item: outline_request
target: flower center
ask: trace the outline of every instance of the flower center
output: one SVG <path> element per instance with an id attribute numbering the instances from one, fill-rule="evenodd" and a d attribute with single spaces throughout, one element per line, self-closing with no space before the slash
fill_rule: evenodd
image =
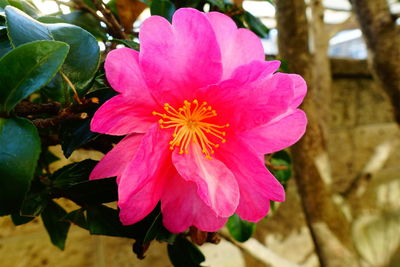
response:
<path id="1" fill-rule="evenodd" d="M 174 150 L 175 146 L 180 148 L 179 153 L 181 154 L 189 152 L 189 146 L 192 142 L 200 145 L 202 151 L 207 159 L 212 159 L 211 154 L 214 154 L 214 148 L 219 147 L 219 144 L 215 142 L 225 143 L 226 132 L 220 130 L 224 128 L 229 127 L 228 123 L 224 125 L 218 125 L 206 122 L 208 118 L 217 117 L 217 112 L 204 101 L 201 105 L 196 98 L 191 102 L 185 100 L 184 105 L 177 110 L 167 103 L 164 104 L 165 113 L 152 112 L 153 115 L 159 116 L 163 119 L 159 119 L 160 128 L 174 128 L 174 131 L 172 135 L 173 139 L 169 142 L 171 150 Z"/>

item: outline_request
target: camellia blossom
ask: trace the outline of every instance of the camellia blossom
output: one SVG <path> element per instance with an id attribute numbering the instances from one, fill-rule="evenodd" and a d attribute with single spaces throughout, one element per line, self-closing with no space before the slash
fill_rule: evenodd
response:
<path id="1" fill-rule="evenodd" d="M 111 51 L 105 61 L 106 76 L 109 83 L 119 94 L 109 100 L 97 110 L 91 122 L 91 131 L 113 135 L 126 135 L 98 164 L 89 177 L 93 179 L 117 176 L 120 217 L 121 222 L 126 225 L 138 222 L 147 215 L 160 203 L 164 226 L 170 231 L 175 233 L 182 232 L 192 225 L 203 231 L 216 231 L 225 224 L 229 216 L 235 213 L 244 220 L 257 222 L 269 212 L 270 201 L 284 201 L 285 195 L 283 187 L 265 167 L 263 155 L 280 150 L 293 144 L 303 135 L 307 122 L 306 115 L 298 107 L 306 93 L 306 83 L 299 75 L 278 73 L 279 61 L 265 61 L 263 48 L 260 39 L 247 29 L 239 29 L 229 17 L 217 12 L 204 13 L 188 8 L 176 10 L 171 24 L 162 17 L 153 16 L 144 21 L 139 34 L 140 52 L 127 48 L 122 48 Z"/>

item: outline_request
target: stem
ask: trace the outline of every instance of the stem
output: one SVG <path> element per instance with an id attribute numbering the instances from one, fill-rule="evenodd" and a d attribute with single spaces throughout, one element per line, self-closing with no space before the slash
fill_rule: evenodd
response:
<path id="1" fill-rule="evenodd" d="M 63 78 L 67 83 L 74 93 L 74 97 L 75 101 L 79 104 L 82 104 L 82 101 L 80 99 L 76 89 L 74 85 L 73 84 L 65 74 L 61 71 L 60 72 L 60 73 Z"/>

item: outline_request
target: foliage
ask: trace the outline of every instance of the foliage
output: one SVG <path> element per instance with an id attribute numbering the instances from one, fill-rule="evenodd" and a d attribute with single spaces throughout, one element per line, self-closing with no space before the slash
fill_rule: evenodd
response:
<path id="1" fill-rule="evenodd" d="M 49 165 L 59 159 L 49 152 L 49 146 L 60 144 L 67 159 L 76 149 L 87 148 L 107 153 L 119 139 L 90 132 L 90 118 L 101 105 L 115 94 L 105 79 L 102 61 L 108 51 L 115 48 L 117 44 L 139 50 L 139 44 L 135 41 L 136 33 L 126 34 L 118 23 L 119 15 L 114 1 L 110 1 L 107 7 L 112 11 L 105 16 L 95 16 L 96 12 L 104 13 L 95 2 L 89 0 L 81 1 L 85 6 L 76 5 L 76 10 L 66 14 L 60 13 L 43 17 L 31 1 L 13 0 L 0 0 L 0 216 L 9 215 L 16 226 L 25 224 L 40 216 L 53 244 L 64 250 L 70 224 L 74 224 L 95 235 L 119 236 L 135 239 L 134 251 L 141 257 L 152 240 L 166 242 L 169 256 L 174 266 L 199 266 L 205 260 L 199 249 L 186 238 L 187 233 L 173 234 L 164 229 L 159 206 L 140 222 L 131 226 L 122 226 L 116 209 L 103 204 L 117 201 L 116 177 L 90 181 L 88 177 L 97 161 L 87 160 L 70 164 L 53 172 L 49 172 Z M 210 5 L 210 10 L 224 12 L 233 18 L 239 27 L 247 27 L 261 37 L 265 37 L 269 31 L 260 20 L 241 8 L 221 0 L 202 1 L 198 0 L 155 0 L 147 2 L 153 15 L 161 15 L 170 21 L 176 8 L 188 6 L 203 10 L 206 5 Z M 255 224 L 244 221 L 234 214 L 229 220 L 227 226 L 233 238 L 241 242 L 250 238 L 255 229 Z M 273 156 L 267 165 L 284 185 L 290 177 L 290 158 L 283 152 Z M 69 213 L 55 200 L 65 198 L 77 203 L 79 208 Z M 106 50 L 100 51 L 98 43 L 102 42 Z"/>

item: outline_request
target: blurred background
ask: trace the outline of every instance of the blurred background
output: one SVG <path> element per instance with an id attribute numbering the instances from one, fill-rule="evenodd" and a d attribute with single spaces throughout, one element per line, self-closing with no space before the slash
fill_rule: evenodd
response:
<path id="1" fill-rule="evenodd" d="M 292 150 L 294 171 L 286 186 L 287 201 L 276 206 L 273 211 L 259 223 L 252 238 L 246 242 L 239 243 L 225 236 L 223 229 L 220 245 L 206 244 L 200 247 L 206 257 L 205 266 L 219 267 L 304 266 L 400 266 L 400 106 L 399 53 L 400 2 L 395 0 L 324 0 L 289 0 L 263 1 L 235 0 L 233 4 L 241 10 L 248 11 L 266 27 L 244 22 L 247 27 L 254 26 L 261 37 L 267 57 L 282 59 L 283 71 L 299 73 L 306 78 L 310 92 L 303 108 L 307 112 L 310 122 L 306 137 Z M 16 228 L 8 218 L 2 217 L 0 221 L 0 266 L 161 266 L 170 266 L 165 245 L 153 242 L 144 260 L 138 260 L 131 250 L 131 240 L 122 238 L 90 236 L 88 232 L 72 225 L 64 252 L 52 246 L 39 219 Z M 26 3 L 35 5 L 42 13 L 41 21 L 45 22 L 48 15 L 55 15 L 83 27 L 89 27 L 98 39 L 101 49 L 105 51 L 116 46 L 107 42 L 107 35 L 97 28 L 104 29 L 108 27 L 103 21 L 92 27 L 97 18 L 85 8 L 87 1 L 75 1 L 59 0 L 51 1 L 33 0 Z M 150 2 L 134 0 L 103 1 L 115 15 L 124 34 L 137 33 L 142 21 L 151 15 Z M 63 159 L 52 164 L 51 168 L 55 170 L 69 162 L 76 162 L 86 158 L 100 159 L 103 153 L 83 150 L 76 150 L 68 160 L 64 158 L 59 147 L 54 145 L 52 152 Z M 61 199 L 62 205 L 71 211 L 75 208 L 74 203 Z M 222 4 L 217 1 L 208 1 L 203 6 L 204 12 L 214 5 Z M 66 15 L 72 12 L 77 16 L 84 15 L 86 19 L 76 20 Z M 97 16 L 103 17 L 102 13 L 97 11 Z"/>

